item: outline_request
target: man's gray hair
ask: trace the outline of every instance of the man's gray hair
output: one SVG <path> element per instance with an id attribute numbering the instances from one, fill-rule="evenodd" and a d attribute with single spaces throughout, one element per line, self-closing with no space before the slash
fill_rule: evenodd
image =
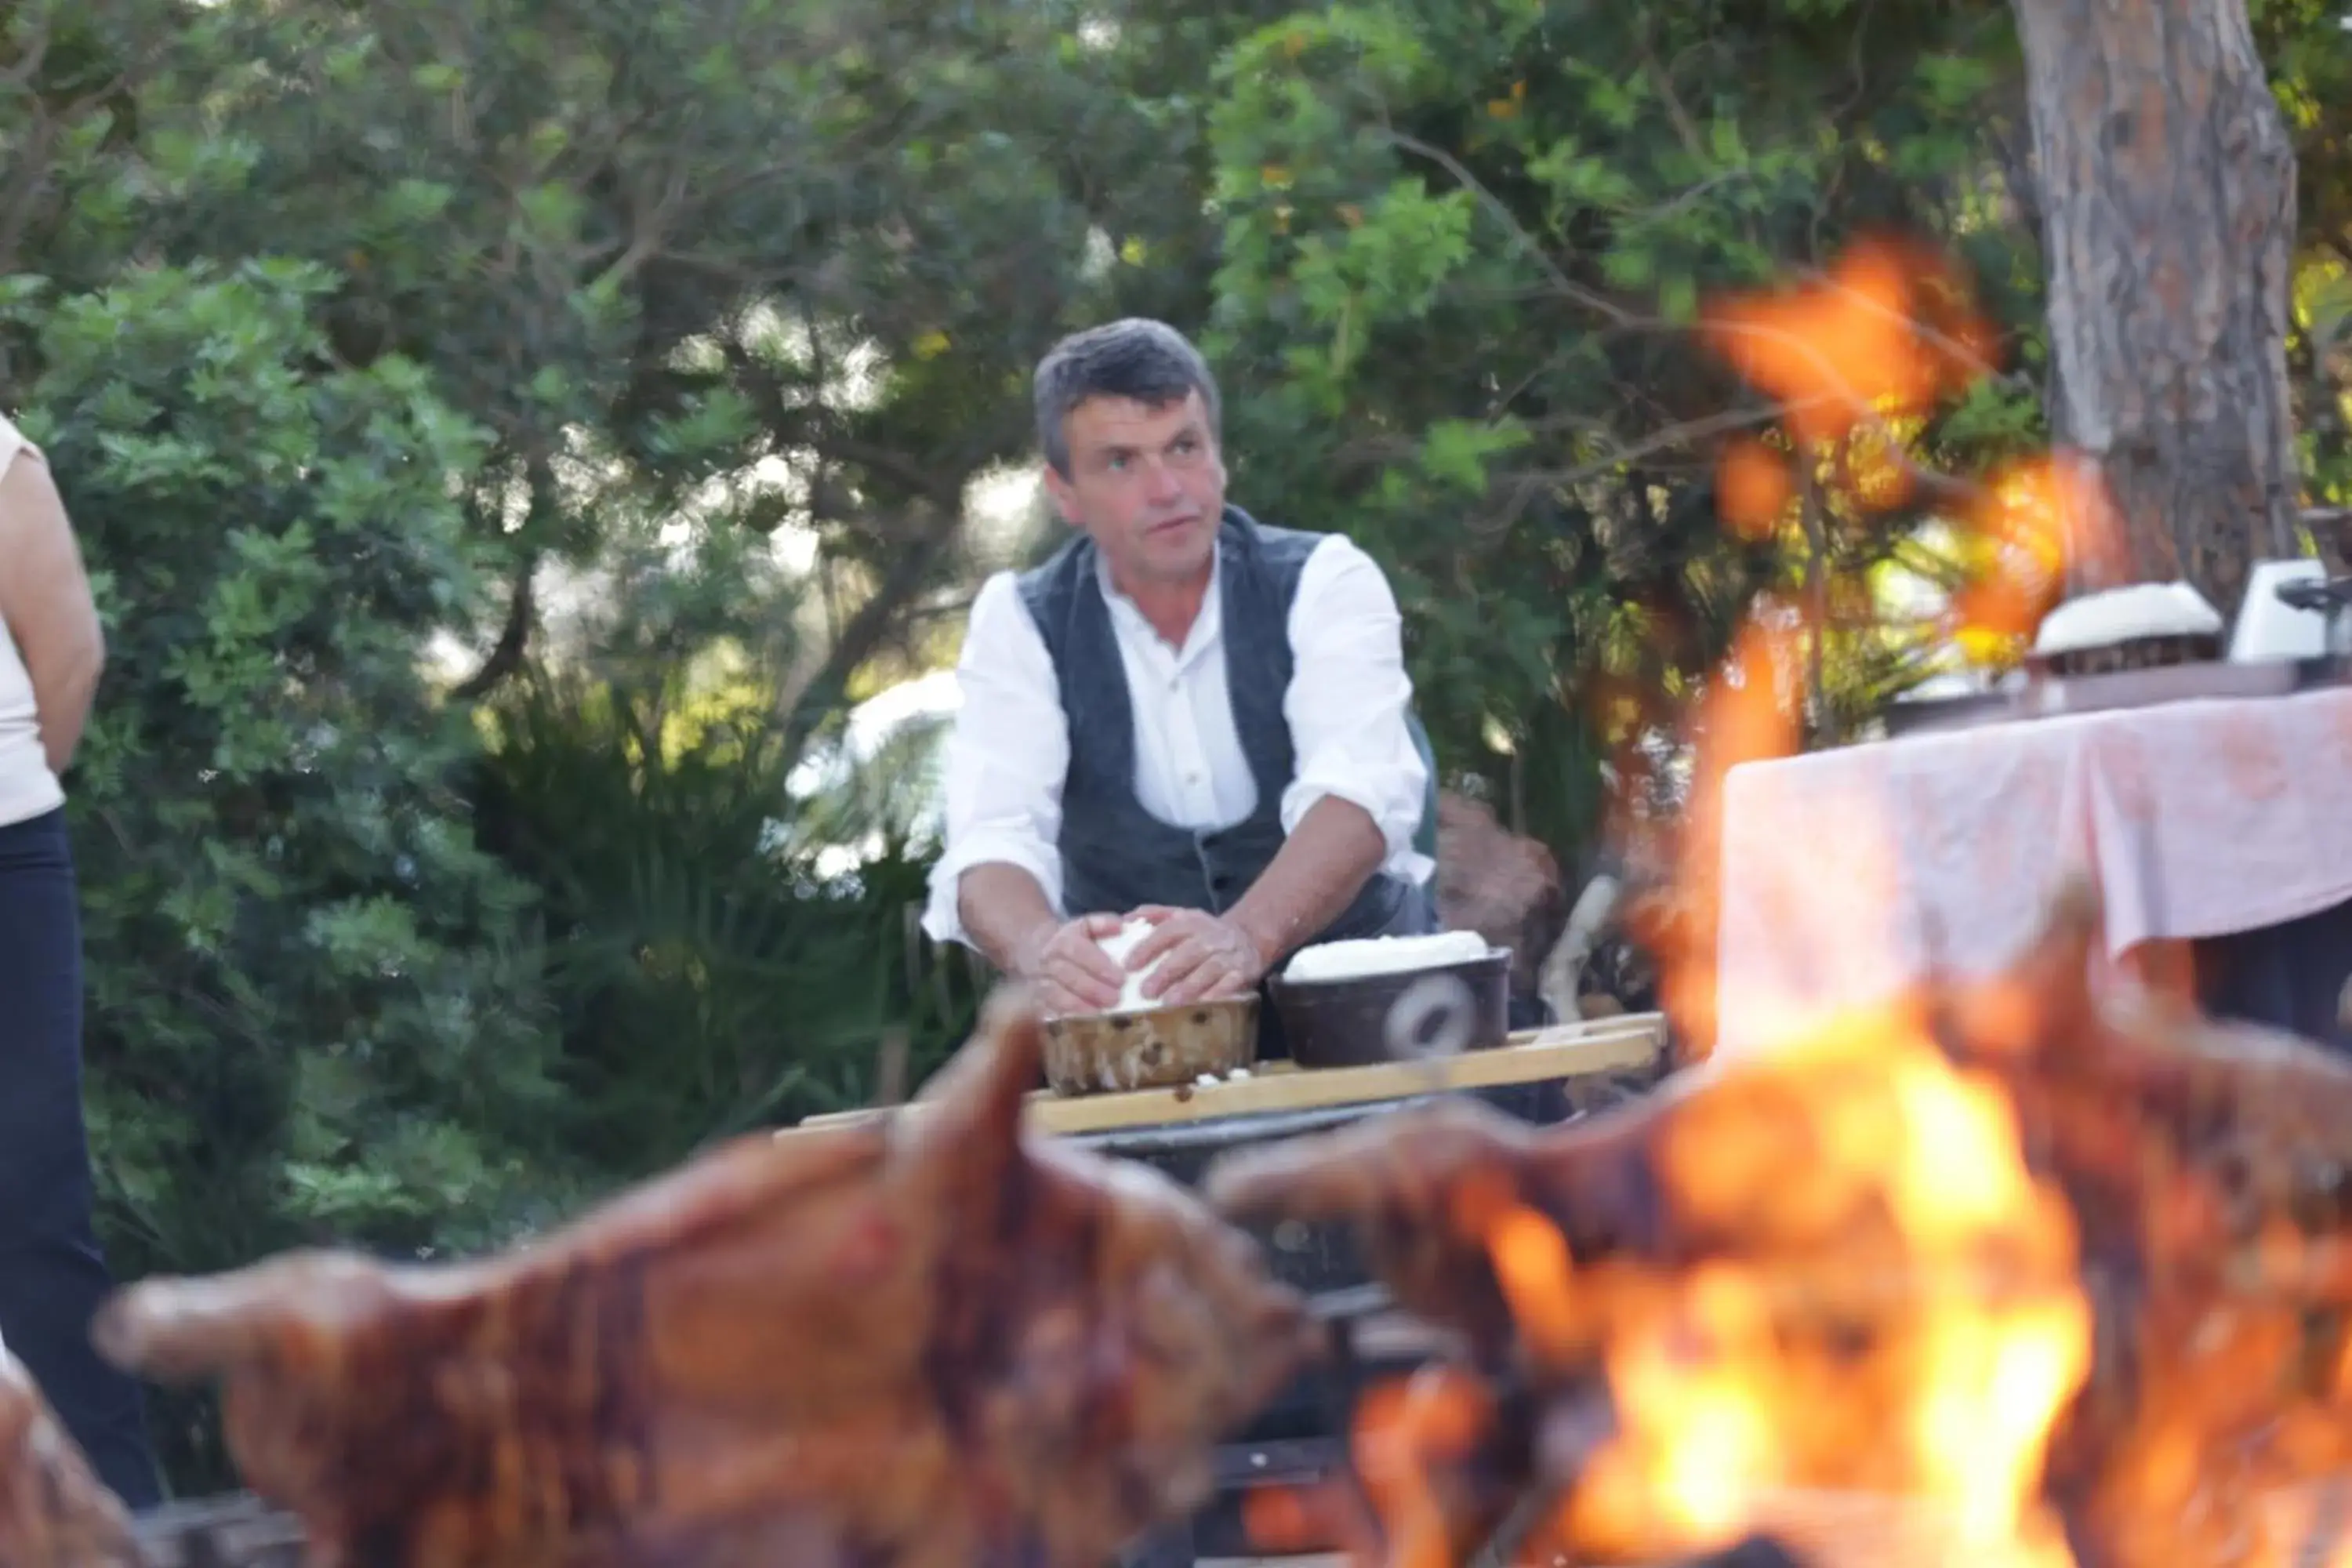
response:
<path id="1" fill-rule="evenodd" d="M 1127 318 L 1072 334 L 1055 344 L 1036 367 L 1033 385 L 1038 438 L 1045 456 L 1055 471 L 1068 477 L 1069 457 L 1065 423 L 1071 411 L 1092 396 L 1129 398 L 1156 409 L 1181 401 L 1191 392 L 1201 394 L 1213 436 L 1221 432 L 1221 400 L 1213 376 L 1201 353 L 1181 333 L 1161 321 L 1142 318 Z"/>

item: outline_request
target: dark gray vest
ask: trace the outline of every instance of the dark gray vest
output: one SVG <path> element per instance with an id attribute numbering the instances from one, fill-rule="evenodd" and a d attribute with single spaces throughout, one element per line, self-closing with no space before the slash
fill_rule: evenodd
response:
<path id="1" fill-rule="evenodd" d="M 1224 829 L 1197 832 L 1171 826 L 1148 812 L 1135 798 L 1135 724 L 1123 661 L 1097 574 L 1096 547 L 1083 534 L 1019 581 L 1022 598 L 1054 662 L 1070 740 L 1058 847 L 1063 862 L 1065 913 L 1124 912 L 1148 903 L 1224 912 L 1246 891 L 1283 846 L 1280 800 L 1296 775 L 1296 759 L 1283 705 L 1295 664 L 1286 625 L 1303 568 L 1321 535 L 1261 526 L 1237 508 L 1228 506 L 1220 531 L 1222 631 L 1229 694 L 1238 738 L 1256 784 L 1256 805 L 1246 818 Z M 1434 917 L 1422 890 L 1378 872 L 1318 940 L 1426 932 Z"/>

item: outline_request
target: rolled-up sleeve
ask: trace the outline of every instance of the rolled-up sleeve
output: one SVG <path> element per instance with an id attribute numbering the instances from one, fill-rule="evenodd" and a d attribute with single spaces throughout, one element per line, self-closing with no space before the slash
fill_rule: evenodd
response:
<path id="1" fill-rule="evenodd" d="M 1009 572 L 990 578 L 974 600 L 958 667 L 960 704 L 948 744 L 944 786 L 945 850 L 932 870 L 923 927 L 934 941 L 971 942 L 960 917 L 958 883 L 965 871 L 983 864 L 1007 864 L 1031 873 L 1055 909 L 1062 897 L 1062 869 L 1056 846 L 1068 752 L 1067 726 L 1050 656 L 1019 596 L 1016 579 Z"/>
<path id="2" fill-rule="evenodd" d="M 1359 805 L 1373 818 L 1388 847 L 1385 869 L 1416 882 L 1424 880 L 1433 868 L 1412 846 L 1423 812 L 1428 773 L 1406 721 L 1412 689 L 1402 659 L 1401 616 L 1391 587 L 1377 563 L 1354 542 L 1334 534 L 1319 543 L 1303 569 L 1288 623 L 1295 670 L 1284 703 L 1297 759 L 1297 774 L 1282 801 L 1282 823 L 1289 833 L 1318 801 L 1333 795 Z"/>

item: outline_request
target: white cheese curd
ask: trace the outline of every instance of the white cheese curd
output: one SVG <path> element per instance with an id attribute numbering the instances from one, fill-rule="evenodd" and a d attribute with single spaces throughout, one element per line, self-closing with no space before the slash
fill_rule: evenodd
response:
<path id="1" fill-rule="evenodd" d="M 1447 931 L 1429 935 L 1349 940 L 1313 945 L 1298 951 L 1285 969 L 1284 979 L 1297 983 L 1336 981 L 1439 967 L 1483 959 L 1493 952 L 1484 937 L 1474 931 Z"/>
<path id="2" fill-rule="evenodd" d="M 2196 589 L 2183 581 L 2165 584 L 2140 584 L 2086 595 L 2063 603 L 2043 618 L 2038 630 L 2033 651 L 2042 658 L 2084 651 L 2147 638 L 2218 636 L 2224 626 L 2221 616 Z"/>
<path id="3" fill-rule="evenodd" d="M 1164 1005 L 1160 1000 L 1145 996 L 1142 987 L 1158 966 L 1156 963 L 1150 969 L 1126 973 L 1120 998 L 1108 1012 L 1112 1015 L 1130 1014 L 1154 1010 Z M 1128 921 L 1118 933 L 1099 940 L 1098 946 L 1123 970 L 1130 952 L 1154 929 L 1150 922 L 1138 919 Z"/>

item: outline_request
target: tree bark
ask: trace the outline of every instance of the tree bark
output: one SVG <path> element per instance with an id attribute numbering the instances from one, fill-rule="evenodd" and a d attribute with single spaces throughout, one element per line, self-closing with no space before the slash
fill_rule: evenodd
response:
<path id="1" fill-rule="evenodd" d="M 2056 391 L 2051 413 L 2057 437 L 2096 466 L 2113 509 L 2114 552 L 2084 561 L 2074 587 L 2186 578 L 2226 616 L 2235 614 L 2253 560 L 2294 553 L 2298 501 L 2285 343 L 2295 217 L 2294 154 L 2252 40 L 2244 0 L 2014 0 L 2025 57 L 2050 289 L 2049 323 Z"/>

